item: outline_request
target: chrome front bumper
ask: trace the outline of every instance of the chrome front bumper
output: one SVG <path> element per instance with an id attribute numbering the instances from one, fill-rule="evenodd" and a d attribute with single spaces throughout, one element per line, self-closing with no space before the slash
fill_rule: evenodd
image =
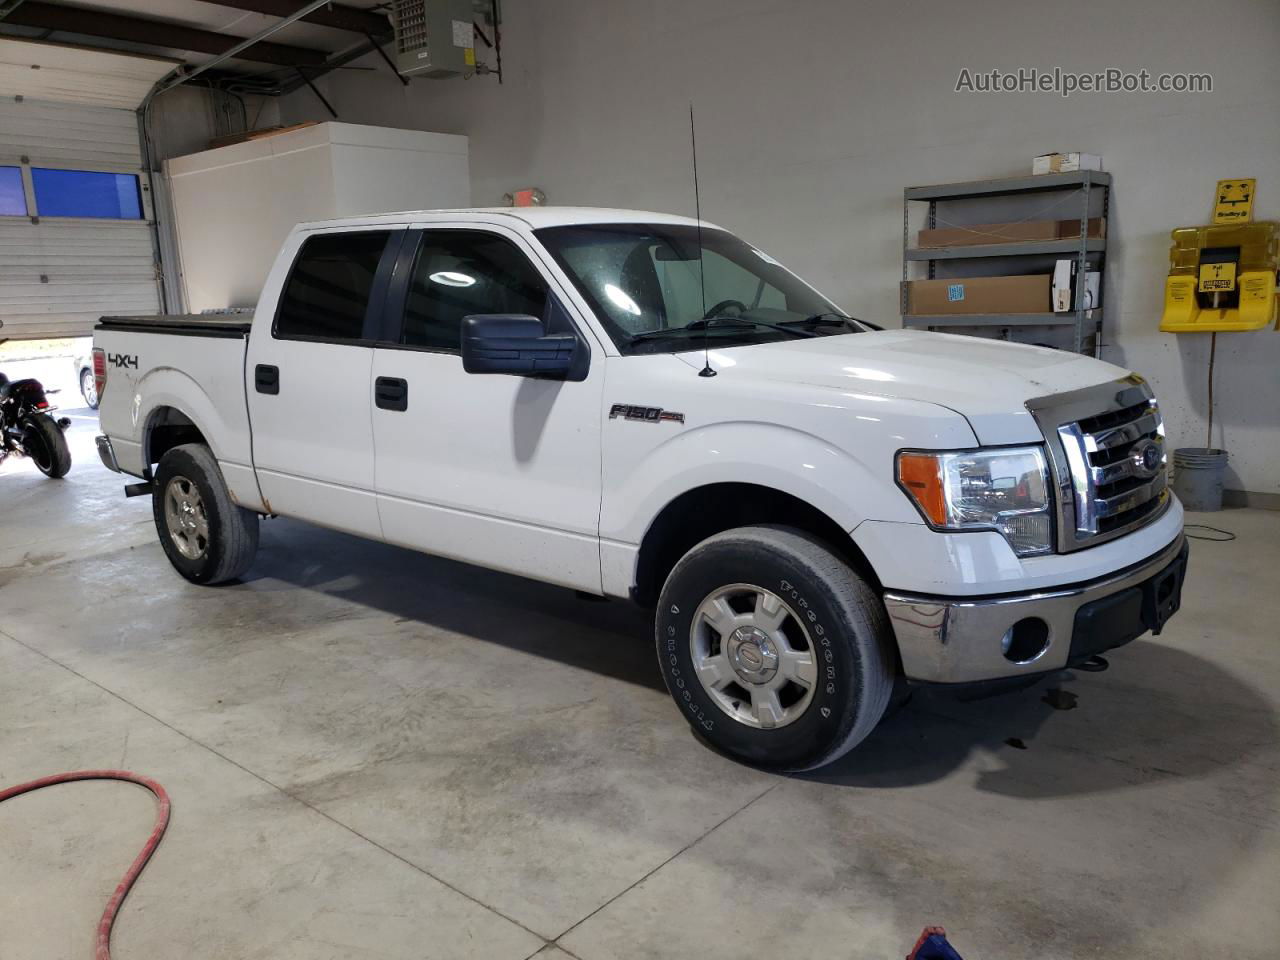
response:
<path id="1" fill-rule="evenodd" d="M 972 599 L 953 599 L 886 592 L 883 599 L 894 630 L 907 679 L 940 683 L 968 683 L 1042 673 L 1063 668 L 1069 663 L 1078 610 L 1085 606 L 1142 585 L 1159 575 L 1181 558 L 1186 540 L 1180 532 L 1175 540 L 1147 560 L 1107 577 L 1063 589 Z M 1003 644 L 1015 624 L 1027 619 L 1037 619 L 1047 626 L 1047 641 L 1037 655 L 1020 662 L 1008 659 Z"/>
<path id="2" fill-rule="evenodd" d="M 101 461 L 106 468 L 114 472 L 118 473 L 122 472 L 118 464 L 112 443 L 109 437 L 102 435 L 98 435 L 95 439 L 97 450 Z"/>

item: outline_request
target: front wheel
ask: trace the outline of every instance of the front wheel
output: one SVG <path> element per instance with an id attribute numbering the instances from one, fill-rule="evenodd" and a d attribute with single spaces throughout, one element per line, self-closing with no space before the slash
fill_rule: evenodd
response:
<path id="1" fill-rule="evenodd" d="M 259 524 L 256 513 L 238 506 L 232 500 L 216 461 L 208 447 L 201 444 L 183 444 L 170 449 L 160 459 L 153 482 L 153 516 L 162 547 L 175 569 L 187 579 L 197 584 L 214 584 L 237 578 L 250 567 L 258 546 Z"/>
<path id="2" fill-rule="evenodd" d="M 71 457 L 63 431 L 51 417 L 45 414 L 38 414 L 28 418 L 24 426 L 22 438 L 22 447 L 24 454 L 32 460 L 40 471 L 50 478 L 57 479 L 67 475 L 71 465 Z"/>
<path id="3" fill-rule="evenodd" d="M 655 620 L 658 657 L 668 689 L 697 733 L 724 752 L 761 767 L 789 771 L 813 769 L 836 760 L 864 739 L 883 716 L 893 690 L 894 660 L 890 628 L 881 601 L 860 577 L 825 545 L 796 529 L 763 526 L 738 528 L 714 536 L 697 545 L 678 562 L 663 587 Z"/>

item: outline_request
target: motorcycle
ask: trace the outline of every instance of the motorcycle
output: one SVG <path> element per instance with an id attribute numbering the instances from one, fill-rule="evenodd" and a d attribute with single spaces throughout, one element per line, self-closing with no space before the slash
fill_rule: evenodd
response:
<path id="1" fill-rule="evenodd" d="M 10 455 L 28 456 L 41 472 L 51 478 L 61 478 L 70 470 L 71 458 L 64 432 L 71 422 L 67 417 L 55 419 L 43 386 L 37 379 L 10 380 L 0 372 L 0 463 Z"/>

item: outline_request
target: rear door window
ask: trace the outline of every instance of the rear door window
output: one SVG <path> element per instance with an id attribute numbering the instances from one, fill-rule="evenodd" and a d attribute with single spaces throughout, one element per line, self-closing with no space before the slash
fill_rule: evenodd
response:
<path id="1" fill-rule="evenodd" d="M 299 251 L 281 297 L 274 331 L 277 338 L 331 341 L 358 341 L 365 338 L 365 320 L 379 265 L 390 234 L 389 230 L 314 235 L 306 240 Z"/>

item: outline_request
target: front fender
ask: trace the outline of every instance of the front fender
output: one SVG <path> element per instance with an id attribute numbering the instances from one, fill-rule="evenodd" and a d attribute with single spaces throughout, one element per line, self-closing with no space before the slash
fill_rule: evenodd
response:
<path id="1" fill-rule="evenodd" d="M 847 451 L 813 434 L 783 425 L 753 422 L 729 422 L 686 430 L 658 445 L 605 484 L 601 518 L 601 538 L 631 545 L 640 543 L 646 531 L 666 505 L 690 490 L 716 483 L 748 483 L 775 489 L 804 501 L 834 520 L 843 530 L 851 530 L 868 517 L 920 523 L 918 515 L 893 483 L 891 457 L 874 469 Z M 634 424 L 635 429 L 653 429 Z"/>

